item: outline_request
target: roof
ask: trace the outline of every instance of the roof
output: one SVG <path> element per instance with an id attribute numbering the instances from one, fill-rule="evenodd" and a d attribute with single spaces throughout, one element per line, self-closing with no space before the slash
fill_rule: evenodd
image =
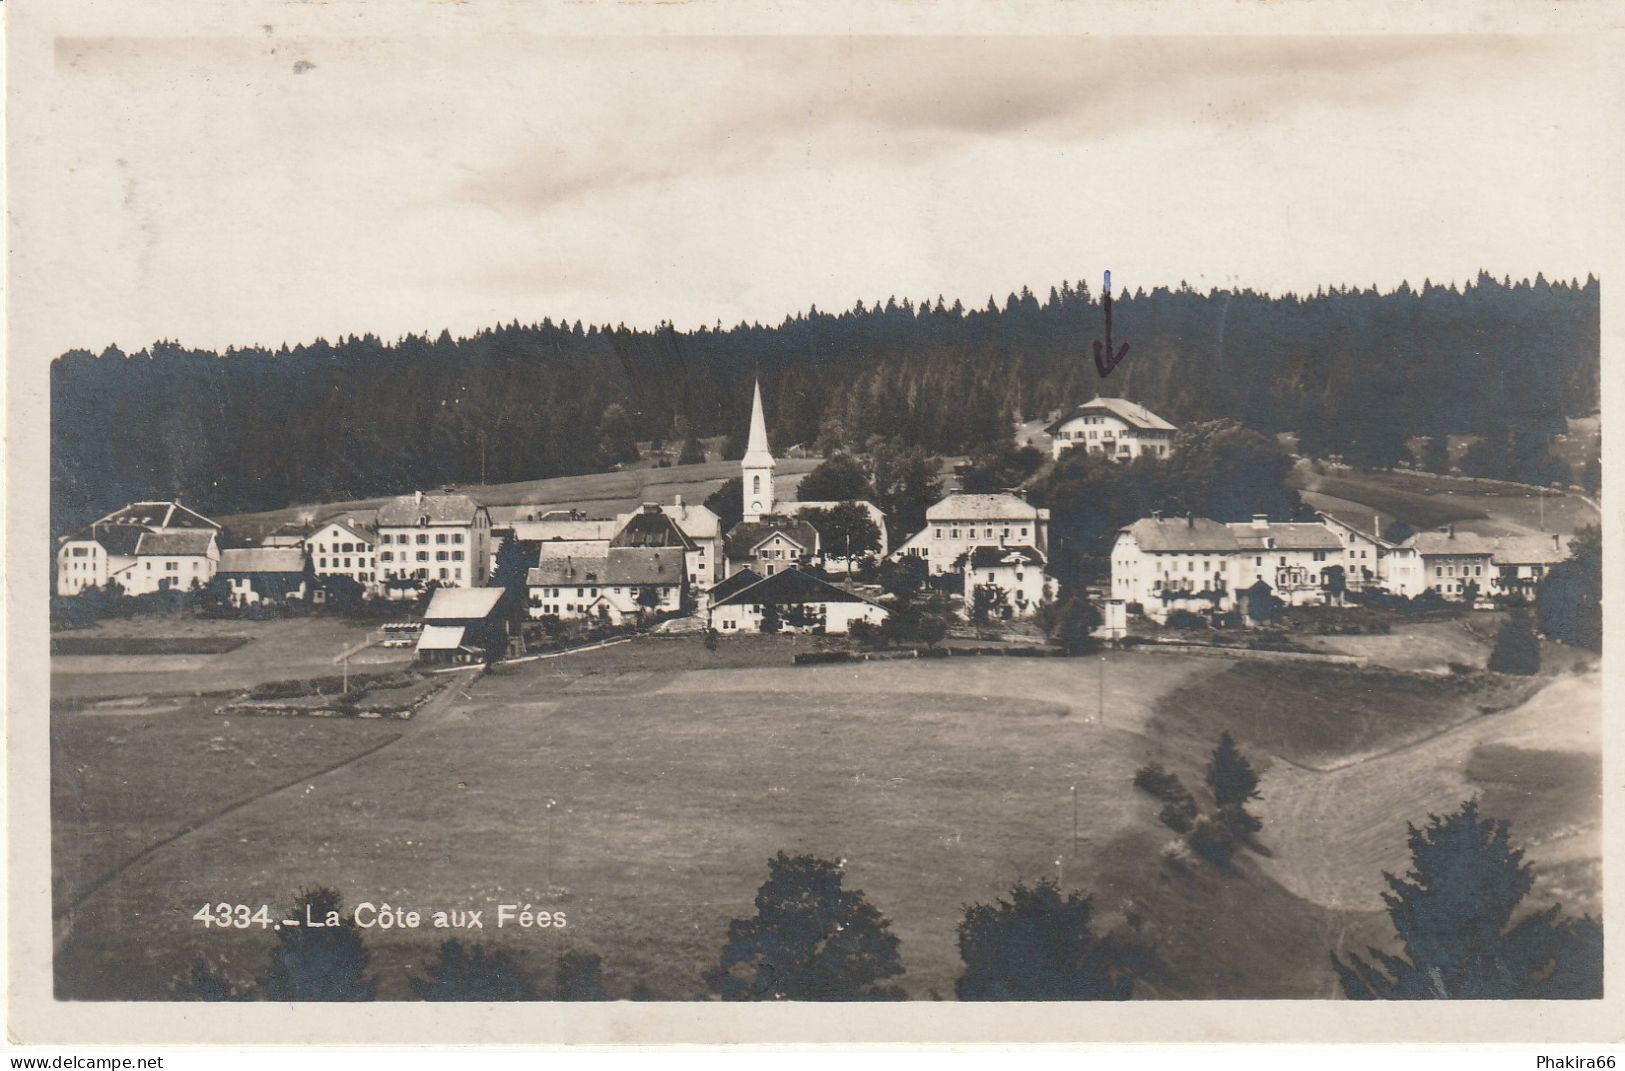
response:
<path id="1" fill-rule="evenodd" d="M 747 604 L 753 605 L 774 604 L 778 605 L 832 603 L 866 603 L 878 605 L 852 592 L 812 576 L 798 569 L 787 568 L 755 583 L 746 585 L 729 595 L 713 601 L 713 607 Z"/>
<path id="2" fill-rule="evenodd" d="M 926 520 L 947 522 L 965 520 L 981 521 L 986 520 L 1035 521 L 1041 517 L 1041 511 L 1022 498 L 1009 494 L 950 494 L 928 508 L 926 512 Z"/>
<path id="3" fill-rule="evenodd" d="M 702 505 L 679 503 L 661 507 L 663 512 L 672 517 L 687 536 L 694 539 L 714 538 L 721 535 L 721 518 L 713 511 Z"/>
<path id="4" fill-rule="evenodd" d="M 761 575 L 748 568 L 739 571 L 713 586 L 708 592 L 713 602 L 724 599 L 742 589 L 763 579 Z"/>
<path id="5" fill-rule="evenodd" d="M 1065 414 L 1046 428 L 1046 433 L 1053 434 L 1068 422 L 1078 417 L 1088 415 L 1110 415 L 1133 427 L 1151 430 L 1173 431 L 1177 430 L 1173 425 L 1143 406 L 1123 398 L 1107 397 L 1098 397 Z"/>
<path id="6" fill-rule="evenodd" d="M 1549 536 L 1510 536 L 1497 538 L 1494 542 L 1493 560 L 1498 564 L 1535 564 L 1550 565 L 1566 560 L 1571 556 L 1567 540 L 1554 534 Z"/>
<path id="7" fill-rule="evenodd" d="M 311 529 L 311 535 L 329 526 L 336 526 L 367 542 L 376 542 L 376 530 L 350 516 L 346 516 L 329 518 Z"/>
<path id="8" fill-rule="evenodd" d="M 527 585 L 534 586 L 561 584 L 600 584 L 608 582 L 608 559 L 607 551 L 603 556 L 585 556 L 543 557 L 537 567 L 530 569 L 527 574 Z"/>
<path id="9" fill-rule="evenodd" d="M 1225 525 L 1234 533 L 1239 549 L 1322 550 L 1343 550 L 1342 541 L 1320 522 L 1269 522 L 1261 526 L 1250 522 L 1234 522 Z"/>
<path id="10" fill-rule="evenodd" d="M 416 650 L 456 650 L 462 646 L 465 632 L 465 626 L 426 625 L 420 634 L 416 646 Z"/>
<path id="11" fill-rule="evenodd" d="M 725 542 L 725 554 L 732 559 L 741 559 L 746 557 L 766 540 L 776 534 L 783 535 L 809 553 L 818 548 L 818 532 L 811 523 L 799 517 L 787 517 L 774 515 L 764 517 L 757 521 L 743 521 L 729 530 Z"/>
<path id="12" fill-rule="evenodd" d="M 1315 514 L 1327 523 L 1333 524 L 1387 547 L 1392 548 L 1398 545 L 1380 535 L 1384 526 L 1381 514 L 1369 510 L 1361 511 L 1345 508 L 1335 510 L 1327 509 L 1317 510 Z M 1390 523 L 1388 527 L 1391 531 L 1395 526 Z"/>
<path id="13" fill-rule="evenodd" d="M 125 556 L 133 556 L 141 536 L 145 534 L 145 529 L 133 527 L 98 527 L 94 525 L 65 536 L 61 542 L 86 541 L 95 541 L 110 555 Z"/>
<path id="14" fill-rule="evenodd" d="M 426 621 L 466 620 L 481 619 L 489 616 L 504 594 L 504 589 L 492 587 L 474 587 L 470 588 L 439 588 L 434 593 L 424 617 Z"/>
<path id="15" fill-rule="evenodd" d="M 305 566 L 304 552 L 296 548 L 274 547 L 257 547 L 253 548 L 236 548 L 221 550 L 218 573 L 303 573 Z"/>
<path id="16" fill-rule="evenodd" d="M 136 555 L 206 555 L 215 541 L 215 532 L 212 528 L 203 530 L 182 530 L 144 533 L 137 542 Z"/>
<path id="17" fill-rule="evenodd" d="M 1003 566 L 1042 565 L 1045 560 L 1042 554 L 1034 547 L 1025 545 L 1009 546 L 993 546 L 983 545 L 972 548 L 967 554 L 967 563 L 973 569 L 985 569 Z"/>
<path id="18" fill-rule="evenodd" d="M 1239 549 L 1239 544 L 1229 527 L 1206 518 L 1173 517 L 1169 518 L 1143 518 L 1120 530 L 1133 538 L 1144 551 L 1153 552 L 1214 553 L 1233 552 Z"/>
<path id="19" fill-rule="evenodd" d="M 547 517 L 534 521 L 513 521 L 510 525 L 516 540 L 531 542 L 566 541 L 608 543 L 616 533 L 617 525 L 615 521 L 607 519 L 582 519 L 567 517 Z"/>
<path id="20" fill-rule="evenodd" d="M 478 511 L 485 508 L 469 495 L 457 493 L 399 495 L 385 503 L 377 510 L 377 522 L 380 527 L 388 526 L 451 525 L 472 525 Z"/>
<path id="21" fill-rule="evenodd" d="M 614 585 L 681 584 L 686 574 L 683 548 L 611 548 L 607 561 L 607 583 Z"/>
<path id="22" fill-rule="evenodd" d="M 94 522 L 93 527 L 108 525 L 131 525 L 157 529 L 173 528 L 182 529 L 218 529 L 220 525 L 175 501 L 146 501 L 132 503 Z"/>
<path id="23" fill-rule="evenodd" d="M 1489 540 L 1473 532 L 1448 530 L 1419 532 L 1406 542 L 1424 556 L 1459 555 L 1491 555 L 1495 548 Z"/>
<path id="24" fill-rule="evenodd" d="M 630 515 L 609 543 L 612 548 L 681 548 L 685 550 L 695 549 L 697 544 L 684 533 L 673 519 L 656 506 L 647 506 L 641 511 Z"/>

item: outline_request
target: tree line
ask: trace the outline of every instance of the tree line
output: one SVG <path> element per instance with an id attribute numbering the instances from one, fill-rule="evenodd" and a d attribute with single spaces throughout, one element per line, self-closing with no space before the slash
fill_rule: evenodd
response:
<path id="1" fill-rule="evenodd" d="M 1086 355 L 1105 330 L 1101 305 L 1086 283 L 1061 282 L 1043 299 L 1027 288 L 978 309 L 941 299 L 888 299 L 834 313 L 812 308 L 772 325 L 642 329 L 559 321 L 494 326 L 467 337 L 409 335 L 391 343 L 371 335 L 269 348 L 193 349 L 165 340 L 137 352 L 72 350 L 52 362 L 52 523 L 61 531 L 133 499 L 180 497 L 208 512 L 227 513 L 395 493 L 447 483 L 502 482 L 599 471 L 629 456 L 633 440 L 671 440 L 692 457 L 698 436 L 743 440 L 753 377 L 762 380 L 776 450 L 800 444 L 853 449 L 877 435 L 936 454 L 963 454 L 1008 438 L 1012 419 L 1036 419 L 1105 391 L 1140 401 L 1179 425 L 1228 416 L 1262 432 L 1306 431 L 1314 451 L 1381 463 L 1410 435 L 1482 435 L 1511 427 L 1527 438 L 1561 431 L 1563 417 L 1593 411 L 1599 404 L 1599 283 L 1497 280 L 1483 273 L 1467 285 L 1322 290 L 1306 295 L 1159 287 L 1114 297 L 1113 333 L 1131 346 L 1127 359 L 1103 382 Z"/>

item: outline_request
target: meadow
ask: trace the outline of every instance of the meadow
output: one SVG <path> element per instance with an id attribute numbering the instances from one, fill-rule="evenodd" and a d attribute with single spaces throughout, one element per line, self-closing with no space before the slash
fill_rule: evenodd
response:
<path id="1" fill-rule="evenodd" d="M 148 712 L 58 704 L 52 711 L 60 996 L 156 998 L 200 954 L 242 982 L 262 966 L 270 933 L 202 928 L 191 916 L 204 902 L 267 903 L 274 915 L 302 888 L 330 884 L 346 899 L 425 909 L 486 909 L 505 902 L 567 912 L 564 930 L 487 930 L 475 937 L 511 949 L 538 979 L 570 948 L 600 953 L 611 994 L 696 999 L 733 918 L 749 914 L 769 857 L 781 848 L 845 860 L 849 885 L 864 890 L 900 935 L 909 996 L 951 998 L 958 965 L 955 929 L 964 907 L 1045 875 L 1093 893 L 1104 925 L 1134 918 L 1161 961 L 1140 991 L 1150 997 L 1330 997 L 1327 950 L 1387 941 L 1388 928 L 1370 886 L 1403 850 L 1404 823 L 1477 787 L 1562 860 L 1556 876 L 1583 885 L 1600 847 L 1588 795 L 1556 784 L 1589 760 L 1585 725 L 1600 718 L 1595 677 L 1559 676 L 1542 691 L 1499 681 L 1129 652 L 1079 659 L 976 659 L 791 667 L 792 643 L 762 636 L 707 652 L 697 637 L 676 635 L 467 674 L 408 723 L 226 717 L 188 700 Z M 1157 802 L 1130 787 L 1136 767 L 1157 760 L 1198 788 L 1208 749 L 1226 727 L 1265 772 L 1263 851 L 1242 853 L 1229 870 L 1163 859 L 1174 834 L 1156 821 Z M 444 933 L 378 929 L 366 933 L 382 999 L 401 999 Z M 1524 738 L 1536 711 L 1575 723 L 1555 744 Z M 1464 732 L 1444 759 L 1425 748 Z M 1425 779 L 1431 791 L 1393 794 Z"/>

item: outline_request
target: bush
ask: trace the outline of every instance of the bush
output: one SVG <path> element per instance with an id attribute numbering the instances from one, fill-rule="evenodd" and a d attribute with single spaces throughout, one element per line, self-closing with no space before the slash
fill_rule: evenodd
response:
<path id="1" fill-rule="evenodd" d="M 1228 825 L 1205 816 L 1199 816 L 1193 823 L 1185 839 L 1192 851 L 1217 866 L 1227 866 L 1234 854 L 1236 846 L 1235 838 Z"/>
<path id="2" fill-rule="evenodd" d="M 410 978 L 411 988 L 418 999 L 426 1001 L 464 1001 L 487 1002 L 536 1000 L 536 994 L 530 981 L 509 952 L 505 950 L 488 951 L 483 945 L 466 946 L 458 939 L 448 939 L 440 947 L 437 960 L 429 965 L 426 978 Z"/>
<path id="3" fill-rule="evenodd" d="M 1136 771 L 1133 783 L 1135 787 L 1161 799 L 1168 800 L 1170 791 L 1176 789 L 1183 791 L 1183 787 L 1177 775 L 1168 773 L 1159 763 L 1150 763 L 1143 766 Z"/>
<path id="4" fill-rule="evenodd" d="M 1169 613 L 1166 620 L 1166 627 L 1177 629 L 1208 629 L 1208 623 L 1203 616 L 1194 612 L 1182 609 L 1176 609 Z"/>
<path id="5" fill-rule="evenodd" d="M 1188 832 L 1197 816 L 1197 809 L 1194 799 L 1191 799 L 1188 806 L 1172 802 L 1165 803 L 1159 812 L 1158 817 L 1160 822 L 1179 833 Z"/>
<path id="6" fill-rule="evenodd" d="M 1020 882 L 1012 890 L 1008 901 L 968 906 L 958 930 L 960 952 L 965 969 L 955 988 L 960 1000 L 1128 1000 L 1132 995 L 1135 979 L 1128 950 L 1110 935 L 1097 937 L 1092 927 L 1092 901 L 1075 893 L 1063 894 L 1054 881 L 1045 878 L 1032 887 Z"/>
<path id="7" fill-rule="evenodd" d="M 1487 668 L 1494 672 L 1519 675 L 1534 675 L 1539 672 L 1540 664 L 1539 641 L 1535 634 L 1532 621 L 1526 612 L 1520 610 L 1514 612 L 1499 630 L 1494 647 L 1488 659 Z"/>
<path id="8" fill-rule="evenodd" d="M 558 962 L 555 973 L 556 999 L 563 1001 L 606 1001 L 610 999 L 603 985 L 601 959 L 597 954 L 572 951 L 564 954 Z"/>
<path id="9" fill-rule="evenodd" d="M 276 941 L 267 970 L 258 979 L 258 988 L 265 999 L 277 1002 L 324 1002 L 369 1001 L 375 998 L 376 983 L 365 975 L 369 959 L 353 917 L 345 919 L 338 894 L 331 889 L 321 888 L 301 894 L 290 917 L 303 921 L 308 918 L 326 923 L 320 927 L 304 926 L 284 927 L 275 933 Z"/>
<path id="10" fill-rule="evenodd" d="M 176 982 L 170 990 L 169 999 L 173 1001 L 190 1001 L 213 1002 L 237 1001 L 250 999 L 251 994 L 240 991 L 220 972 L 212 967 L 200 956 L 194 961 L 190 974 Z"/>

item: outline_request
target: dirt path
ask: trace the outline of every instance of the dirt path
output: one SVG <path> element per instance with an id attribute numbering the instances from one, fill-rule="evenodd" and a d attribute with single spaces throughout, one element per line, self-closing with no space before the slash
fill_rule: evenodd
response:
<path id="1" fill-rule="evenodd" d="M 1379 907 L 1383 871 L 1403 872 L 1408 862 L 1406 823 L 1424 823 L 1429 813 L 1444 813 L 1487 789 L 1468 775 L 1473 757 L 1481 746 L 1490 744 L 1561 756 L 1587 757 L 1601 754 L 1600 677 L 1558 677 L 1521 706 L 1505 712 L 1476 719 L 1427 740 L 1324 773 L 1277 761 L 1264 776 L 1257 811 L 1265 826 L 1264 841 L 1275 854 L 1261 862 L 1264 869 L 1290 891 L 1328 907 L 1359 910 Z M 1514 821 L 1514 839 L 1533 848 L 1531 858 L 1537 864 L 1571 863 L 1600 856 L 1600 805 L 1589 814 L 1571 814 L 1560 827 L 1536 807 L 1537 784 L 1507 797 L 1503 805 L 1527 810 L 1527 822 L 1517 813 L 1496 815 Z"/>

